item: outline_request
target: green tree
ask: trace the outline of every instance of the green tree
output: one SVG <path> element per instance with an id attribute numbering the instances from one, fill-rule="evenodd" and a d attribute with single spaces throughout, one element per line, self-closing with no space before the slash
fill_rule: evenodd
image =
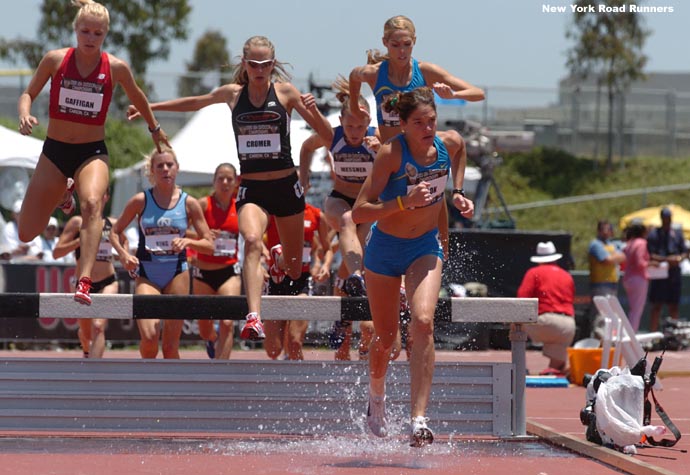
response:
<path id="1" fill-rule="evenodd" d="M 109 0 L 105 3 L 110 15 L 110 29 L 105 46 L 108 51 L 118 55 L 124 52 L 135 76 L 142 86 L 148 63 L 152 60 L 168 59 L 170 51 L 170 45 L 173 40 L 183 40 L 187 39 L 188 17 L 191 10 L 188 0 Z M 41 19 L 35 41 L 22 39 L 10 39 L 0 38 L 0 58 L 9 59 L 15 62 L 23 61 L 31 67 L 36 67 L 42 56 L 47 50 L 66 46 L 74 43 L 74 35 L 72 23 L 77 11 L 67 0 L 43 0 L 41 7 Z"/>
<path id="2" fill-rule="evenodd" d="M 230 59 L 230 54 L 227 48 L 227 42 L 224 36 L 218 31 L 207 31 L 196 43 L 194 54 L 192 61 L 186 64 L 188 74 L 178 79 L 178 93 L 180 97 L 205 94 L 213 87 L 221 85 L 230 81 L 234 67 Z M 209 83 L 208 79 L 216 80 L 218 84 Z M 211 76 L 211 72 L 217 72 Z"/>
<path id="3" fill-rule="evenodd" d="M 571 77 L 576 80 L 595 79 L 599 88 L 605 85 L 608 96 L 608 124 L 606 169 L 610 171 L 613 163 L 613 137 L 614 101 L 616 96 L 625 92 L 633 81 L 644 78 L 644 68 L 647 62 L 647 56 L 643 54 L 644 43 L 650 32 L 644 28 L 642 19 L 637 13 L 629 12 L 627 0 L 578 0 L 573 4 L 577 6 L 572 23 L 565 36 L 574 41 L 573 47 L 568 51 L 567 62 Z M 600 11 L 600 5 L 604 6 L 606 11 Z"/>

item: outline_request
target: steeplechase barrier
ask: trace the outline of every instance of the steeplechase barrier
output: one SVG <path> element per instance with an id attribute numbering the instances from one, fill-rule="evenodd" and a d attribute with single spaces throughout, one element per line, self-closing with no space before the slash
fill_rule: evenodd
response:
<path id="1" fill-rule="evenodd" d="M 368 378 L 366 363 L 326 361 L 262 361 L 136 360 L 126 359 L 80 360 L 52 357 L 46 358 L 0 358 L 0 431 L 202 432 L 231 432 L 310 435 L 364 433 Z M 456 322 L 511 323 L 511 362 L 437 363 L 428 414 L 440 435 L 490 435 L 500 437 L 526 437 L 525 390 L 525 351 L 527 336 L 521 325 L 537 321 L 537 300 L 508 298 L 440 298 L 435 319 Z M 73 302 L 71 294 L 0 294 L 0 314 L 17 318 L 50 318 L 167 319 L 242 319 L 248 310 L 245 297 L 195 296 L 94 295 L 90 308 Z M 357 321 L 371 319 L 365 298 L 263 296 L 261 317 L 265 320 L 289 320 Z M 404 421 L 409 410 L 409 368 L 406 362 L 392 362 L 387 382 L 391 420 Z"/>

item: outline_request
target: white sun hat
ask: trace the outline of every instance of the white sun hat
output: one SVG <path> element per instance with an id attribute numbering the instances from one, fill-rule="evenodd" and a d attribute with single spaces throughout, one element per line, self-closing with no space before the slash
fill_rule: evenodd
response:
<path id="1" fill-rule="evenodd" d="M 553 262 L 558 260 L 562 258 L 562 254 L 556 252 L 555 244 L 551 241 L 546 242 L 538 242 L 536 250 L 536 254 L 530 258 L 530 261 L 536 263 L 544 263 Z"/>

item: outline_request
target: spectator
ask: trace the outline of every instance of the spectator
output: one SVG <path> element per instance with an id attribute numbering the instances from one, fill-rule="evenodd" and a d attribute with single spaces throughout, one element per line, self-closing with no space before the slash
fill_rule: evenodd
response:
<path id="1" fill-rule="evenodd" d="M 39 255 L 42 248 L 40 240 L 38 236 L 29 242 L 20 241 L 18 231 L 18 219 L 22 204 L 21 199 L 14 202 L 11 212 L 11 220 L 5 224 L 3 231 L 2 239 L 8 249 L 12 260 L 16 261 L 21 260 L 35 260 L 40 259 Z"/>
<path id="2" fill-rule="evenodd" d="M 9 262 L 11 259 L 11 250 L 6 244 L 2 243 L 0 243 L 0 261 Z M 0 288 L 2 288 L 1 285 Z"/>
<path id="3" fill-rule="evenodd" d="M 617 249 L 611 240 L 614 234 L 612 224 L 606 220 L 600 220 L 597 225 L 597 237 L 591 241 L 588 251 L 590 274 L 590 295 L 592 299 L 596 296 L 618 295 L 619 267 L 625 260 L 625 255 Z M 593 329 L 593 322 L 597 312 L 592 301 L 584 320 L 578 325 L 578 339 L 589 337 Z"/>
<path id="4" fill-rule="evenodd" d="M 533 341 L 544 343 L 542 353 L 549 358 L 549 367 L 539 373 L 543 375 L 565 376 L 567 363 L 567 347 L 571 345 L 575 334 L 574 305 L 575 285 L 571 274 L 555 263 L 562 258 L 562 253 L 557 253 L 553 242 L 538 242 L 535 255 L 530 258 L 531 262 L 539 264 L 527 271 L 517 292 L 517 298 L 538 298 L 538 320 L 537 324 L 525 326 L 525 330 Z"/>
<path id="5" fill-rule="evenodd" d="M 647 234 L 647 228 L 641 223 L 633 223 L 626 230 L 626 244 L 623 251 L 626 257 L 626 265 L 623 280 L 623 285 L 626 291 L 628 302 L 628 318 L 633 329 L 637 332 L 639 328 L 641 317 L 644 310 L 646 300 L 649 286 L 649 275 L 647 271 L 650 261 L 646 238 Z"/>
<path id="6" fill-rule="evenodd" d="M 680 264 L 683 259 L 687 257 L 688 253 L 681 230 L 672 228 L 672 211 L 667 207 L 663 207 L 660 213 L 662 225 L 654 229 L 648 234 L 647 245 L 650 257 L 650 263 L 658 265 L 665 262 L 668 266 L 668 277 L 664 279 L 656 279 L 651 281 L 650 285 L 649 300 L 651 304 L 650 323 L 649 331 L 658 331 L 660 314 L 665 303 L 672 319 L 679 319 L 679 304 L 681 292 L 681 273 Z"/>
<path id="7" fill-rule="evenodd" d="M 43 232 L 38 238 L 41 244 L 41 251 L 39 255 L 43 261 L 50 262 L 70 262 L 74 259 L 70 259 L 71 253 L 58 258 L 53 258 L 53 251 L 59 239 L 58 220 L 54 217 L 50 217 L 48 224 Z"/>

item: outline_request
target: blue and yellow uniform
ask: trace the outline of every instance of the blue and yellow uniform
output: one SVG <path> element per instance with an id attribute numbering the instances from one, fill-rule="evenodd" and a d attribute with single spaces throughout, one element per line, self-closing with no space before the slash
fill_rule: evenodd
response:
<path id="1" fill-rule="evenodd" d="M 412 58 L 412 77 L 410 81 L 407 85 L 401 87 L 392 84 L 389 79 L 389 64 L 386 59 L 380 65 L 375 85 L 373 90 L 377 106 L 377 120 L 379 126 L 398 127 L 400 126 L 399 116 L 394 112 L 387 112 L 383 109 L 383 105 L 391 95 L 397 92 L 407 92 L 427 85 L 417 60 Z"/>
<path id="2" fill-rule="evenodd" d="M 375 223 L 372 227 L 367 243 L 364 261 L 365 268 L 377 273 L 395 277 L 404 275 L 408 267 L 418 258 L 429 254 L 434 255 L 443 260 L 444 256 L 437 229 L 433 229 L 415 238 L 401 238 L 382 232 Z M 402 148 L 401 166 L 390 178 L 379 198 L 382 201 L 394 200 L 398 196 L 405 196 L 418 184 L 423 181 L 429 182 L 432 201 L 428 206 L 433 205 L 443 198 L 446 184 L 450 170 L 450 159 L 446 146 L 437 135 L 434 140 L 434 146 L 437 151 L 437 157 L 435 162 L 427 166 L 423 166 L 417 163 L 410 153 L 407 143 L 403 135 L 398 135 L 394 140 L 398 139 Z"/>

